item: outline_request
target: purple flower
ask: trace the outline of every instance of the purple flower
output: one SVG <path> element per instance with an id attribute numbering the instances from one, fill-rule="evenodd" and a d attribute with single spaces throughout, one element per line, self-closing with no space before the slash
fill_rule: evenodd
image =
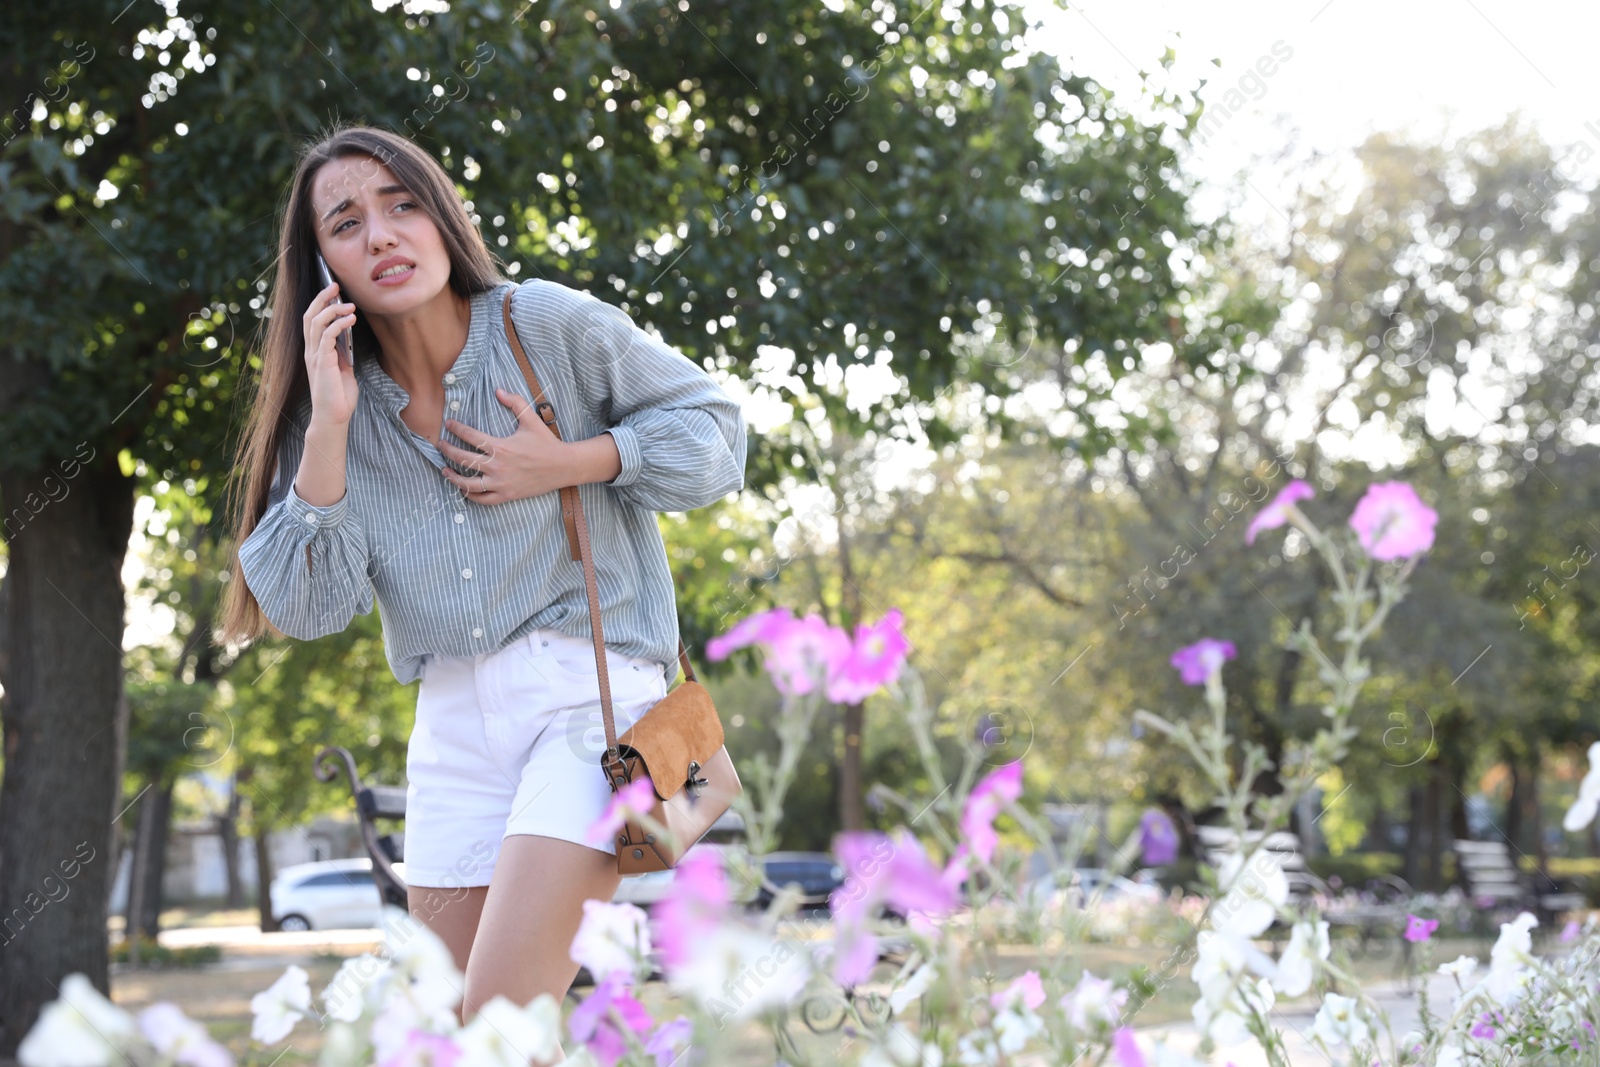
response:
<path id="1" fill-rule="evenodd" d="M 1140 821 L 1140 842 L 1144 866 L 1162 866 L 1174 862 L 1177 858 L 1179 842 L 1177 831 L 1172 819 L 1163 810 L 1152 808 L 1144 812 Z"/>
<path id="2" fill-rule="evenodd" d="M 612 1067 L 627 1051 L 627 1043 L 611 1013 L 614 1009 L 622 1023 L 636 1034 L 642 1034 L 654 1024 L 644 1006 L 631 995 L 631 975 L 621 970 L 610 973 L 572 1012 L 568 1024 L 573 1037 L 586 1045 L 604 1067 Z"/>
<path id="3" fill-rule="evenodd" d="M 1437 512 L 1425 505 L 1410 485 L 1402 482 L 1384 482 L 1371 485 L 1352 513 L 1349 524 L 1356 533 L 1362 547 L 1374 560 L 1408 559 L 1428 550 L 1434 543 Z"/>
<path id="4" fill-rule="evenodd" d="M 1203 685 L 1212 673 L 1220 672 L 1224 661 L 1236 658 L 1236 646 L 1230 641 L 1224 641 L 1211 638 L 1203 638 L 1195 643 L 1177 650 L 1170 659 L 1171 665 L 1179 670 L 1184 683 L 1190 685 Z"/>
<path id="5" fill-rule="evenodd" d="M 1248 526 L 1246 533 L 1246 544 L 1253 544 L 1258 532 L 1283 526 L 1289 521 L 1289 514 L 1297 501 L 1314 497 L 1315 493 L 1311 486 L 1303 480 L 1294 480 L 1287 484 L 1262 511 L 1258 513 Z"/>
<path id="6" fill-rule="evenodd" d="M 855 703 L 896 680 L 910 646 L 901 629 L 903 614 L 899 609 L 892 609 L 882 620 L 871 626 L 858 624 L 854 643 L 848 655 L 837 665 L 837 669 L 827 680 L 827 699 L 839 704 Z"/>
<path id="7" fill-rule="evenodd" d="M 794 621 L 792 611 L 786 607 L 777 607 L 743 618 L 727 633 L 711 638 L 706 645 L 706 655 L 709 660 L 720 661 L 733 651 L 752 644 L 769 642 L 772 637 Z"/>
<path id="8" fill-rule="evenodd" d="M 1427 919 L 1408 913 L 1407 918 L 1407 923 L 1403 936 L 1409 943 L 1420 943 L 1428 941 L 1439 926 L 1439 921 Z"/>
<path id="9" fill-rule="evenodd" d="M 680 1016 L 659 1026 L 645 1044 L 645 1053 L 655 1058 L 657 1067 L 669 1067 L 679 1056 L 679 1046 L 687 1043 L 692 1036 L 693 1028 L 691 1021 L 685 1016 Z"/>
<path id="10" fill-rule="evenodd" d="M 666 896 L 651 907 L 651 915 L 657 925 L 651 935 L 668 969 L 681 967 L 692 958 L 692 946 L 718 925 L 729 908 L 731 897 L 720 855 L 715 850 L 690 848 L 677 866 Z"/>
<path id="11" fill-rule="evenodd" d="M 1485 1011 L 1478 1022 L 1470 1031 L 1470 1036 L 1482 1040 L 1493 1040 L 1496 1036 L 1496 1031 L 1492 1023 L 1492 1016 Z"/>
<path id="12" fill-rule="evenodd" d="M 1146 1061 L 1138 1046 L 1131 1028 L 1124 1026 L 1116 1029 L 1112 1039 L 1112 1047 L 1120 1067 L 1146 1067 Z"/>
<path id="13" fill-rule="evenodd" d="M 959 899 L 954 886 L 929 859 L 914 836 L 902 830 L 893 838 L 879 832 L 847 831 L 835 837 L 835 853 L 846 872 L 845 882 L 830 895 L 830 907 L 835 918 L 834 973 L 839 984 L 851 987 L 866 979 L 877 959 L 877 942 L 866 924 L 880 904 L 887 904 L 914 920 L 922 913 L 942 915 L 954 910 Z"/>
<path id="14" fill-rule="evenodd" d="M 1014 761 L 993 771 L 980 780 L 968 796 L 961 820 L 962 832 L 970 844 L 971 853 L 986 863 L 990 861 L 998 839 L 993 829 L 993 822 L 1006 802 L 1016 801 L 1022 790 L 1022 761 Z"/>
<path id="15" fill-rule="evenodd" d="M 997 1009 L 1007 1008 L 1020 1003 L 1032 1012 L 1043 1004 L 1045 996 L 1039 974 L 1034 970 L 1029 970 L 1015 979 L 1004 989 L 991 994 L 990 1000 L 991 1006 Z"/>
<path id="16" fill-rule="evenodd" d="M 589 826 L 586 835 L 589 844 L 598 846 L 608 841 L 621 830 L 630 814 L 637 815 L 653 811 L 656 797 L 651 779 L 642 776 L 614 792 L 601 816 Z"/>

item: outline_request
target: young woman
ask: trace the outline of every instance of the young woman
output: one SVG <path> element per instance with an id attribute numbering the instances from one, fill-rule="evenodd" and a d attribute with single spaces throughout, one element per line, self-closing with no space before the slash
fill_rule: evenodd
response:
<path id="1" fill-rule="evenodd" d="M 405 865 L 412 914 L 444 938 L 464 975 L 462 1022 L 499 993 L 521 1006 L 545 991 L 561 999 L 577 971 L 568 951 L 587 899 L 610 900 L 619 882 L 612 846 L 589 846 L 585 833 L 610 798 L 598 761 L 605 745 L 584 577 L 570 550 L 557 490 L 579 485 L 596 567 L 616 730 L 620 733 L 664 695 L 676 672 L 678 632 L 673 586 L 655 512 L 699 508 L 743 487 L 745 431 L 739 407 L 700 367 L 600 300 L 554 281 L 507 281 L 443 168 L 414 144 L 385 130 L 341 127 L 304 153 L 288 190 L 260 384 L 240 450 L 242 497 L 223 630 L 234 641 L 276 630 L 303 641 L 337 632 L 378 602 L 389 664 L 400 683 L 422 680 L 409 746 Z M 502 301 L 511 290 L 514 329 L 555 412 L 559 440 L 536 414 L 502 321 Z M 352 327 L 354 366 L 342 364 L 335 339 Z M 336 284 L 318 281 L 319 251 Z"/>

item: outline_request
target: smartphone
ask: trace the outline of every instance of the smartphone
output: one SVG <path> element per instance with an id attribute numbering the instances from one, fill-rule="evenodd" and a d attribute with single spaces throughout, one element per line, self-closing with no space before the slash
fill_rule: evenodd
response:
<path id="1" fill-rule="evenodd" d="M 336 341 L 336 348 L 342 366 L 353 367 L 352 329 L 347 328 L 340 333 Z M 317 252 L 316 259 L 321 280 L 324 287 L 335 284 L 324 258 Z M 340 295 L 341 301 L 343 295 L 341 289 Z"/>

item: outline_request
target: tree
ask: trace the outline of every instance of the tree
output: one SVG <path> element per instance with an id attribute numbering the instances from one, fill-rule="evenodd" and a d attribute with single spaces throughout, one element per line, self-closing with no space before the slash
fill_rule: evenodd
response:
<path id="1" fill-rule="evenodd" d="M 1040 56 L 1021 57 L 1011 23 L 986 6 L 932 9 L 889 27 L 860 5 L 836 11 L 798 3 L 719 7 L 574 5 L 552 13 L 466 0 L 434 15 L 288 2 L 201 2 L 154 18 L 151 6 L 79 0 L 14 12 L 4 37 L 3 98 L 16 101 L 0 166 L 0 306 L 9 322 L 0 394 L 0 495 L 8 557 L 0 647 L 7 771 L 0 798 L 0 914 L 12 914 L 73 841 L 104 841 L 111 809 L 123 594 L 118 578 L 137 492 L 159 481 L 188 485 L 221 510 L 234 417 L 256 367 L 248 341 L 271 276 L 272 217 L 298 142 L 336 115 L 407 129 L 447 161 L 493 242 L 525 272 L 563 280 L 608 297 L 693 357 L 742 374 L 764 345 L 797 353 L 796 372 L 823 376 L 889 350 L 906 393 L 861 414 L 836 395 L 823 401 L 829 423 L 889 425 L 911 411 L 938 440 L 944 418 L 919 408 L 958 379 L 1001 395 L 1014 385 L 1003 367 L 962 349 L 969 333 L 1082 341 L 1086 351 L 1122 351 L 1163 314 L 1175 287 L 1166 252 L 1189 236 L 1180 198 L 1157 183 L 1127 184 L 1129 173 L 1158 173 L 1171 150 L 1113 109 L 1102 90 Z M 14 1048 L 59 976 L 80 969 L 105 988 L 104 892 L 110 872 L 88 863 L 82 898 L 37 914 L 0 975 L 0 1055 Z M 790 448 L 759 445 L 750 476 L 758 491 L 793 470 Z M 1147 239 L 1124 241 L 1111 219 L 1132 219 Z"/>

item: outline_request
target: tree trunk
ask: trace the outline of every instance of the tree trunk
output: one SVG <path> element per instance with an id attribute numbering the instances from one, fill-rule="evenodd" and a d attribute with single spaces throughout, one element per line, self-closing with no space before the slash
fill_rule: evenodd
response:
<path id="1" fill-rule="evenodd" d="M 126 764 L 129 728 L 131 719 L 131 706 L 126 693 L 125 679 L 119 672 L 119 686 L 114 728 L 115 740 L 114 767 L 112 777 L 113 801 L 108 842 L 111 870 L 107 882 L 105 907 L 109 916 L 111 897 L 115 891 L 121 859 L 129 840 L 129 823 L 123 820 L 127 803 L 123 787 L 123 781 Z"/>
<path id="2" fill-rule="evenodd" d="M 1514 854 L 1522 852 L 1522 833 L 1525 798 L 1525 784 L 1520 763 L 1514 753 L 1508 750 L 1504 754 L 1510 777 L 1510 791 L 1501 832 Z"/>
<path id="3" fill-rule="evenodd" d="M 9 555 L 5 602 L 3 699 L 4 778 L 0 793 L 0 1057 L 10 1057 L 68 974 L 81 971 L 102 994 L 108 992 L 107 904 L 115 857 L 107 850 L 115 791 L 118 699 L 121 687 L 124 593 L 120 572 L 133 526 L 133 481 L 121 474 L 114 450 L 85 445 L 41 473 L 0 465 L 0 491 Z M 0 379 L 0 415 L 29 389 L 29 361 L 10 360 Z M 71 480 L 60 477 L 73 464 Z"/>
<path id="4" fill-rule="evenodd" d="M 842 829 L 846 831 L 863 830 L 865 823 L 862 741 L 864 730 L 864 706 L 860 701 L 847 705 L 843 710 L 843 753 L 841 765 L 839 811 Z M 861 596 L 853 572 L 850 542 L 846 532 L 846 509 L 841 507 L 836 513 L 841 582 L 841 626 L 852 639 L 861 616 Z M 846 451 L 841 449 L 838 455 L 842 457 Z M 844 460 L 837 459 L 842 468 Z"/>
<path id="5" fill-rule="evenodd" d="M 139 928 L 145 936 L 153 940 L 158 937 L 160 930 L 159 916 L 164 902 L 164 879 L 169 831 L 172 813 L 172 798 L 175 783 L 170 781 L 163 786 L 154 786 L 144 799 L 153 803 L 153 818 L 149 827 L 150 845 L 145 857 L 143 890 L 141 896 L 142 908 L 138 915 Z"/>
<path id="6" fill-rule="evenodd" d="M 1430 893 L 1442 891 L 1442 855 L 1443 851 L 1442 832 L 1442 795 L 1441 788 L 1442 770 L 1437 761 L 1430 761 L 1428 778 L 1425 786 L 1422 822 L 1424 829 L 1424 839 L 1418 842 L 1418 850 L 1421 854 L 1422 888 Z"/>
<path id="7" fill-rule="evenodd" d="M 227 884 L 226 907 L 232 909 L 243 908 L 244 898 L 238 860 L 239 841 L 238 824 L 241 802 L 238 783 L 236 779 L 230 781 L 230 796 L 227 811 L 218 815 L 218 830 L 223 849 Z"/>
<path id="8" fill-rule="evenodd" d="M 1540 781 L 1540 763 L 1538 751 L 1536 747 L 1528 767 L 1526 798 L 1526 822 L 1531 840 L 1531 850 L 1527 850 L 1534 858 L 1539 872 L 1544 873 L 1548 871 L 1548 854 L 1539 787 Z"/>
<path id="9" fill-rule="evenodd" d="M 1400 869 L 1400 876 L 1415 886 L 1421 886 L 1423 877 L 1421 867 L 1422 841 L 1426 820 L 1423 812 L 1424 804 L 1421 785 L 1406 786 L 1406 853 Z"/>
<path id="10" fill-rule="evenodd" d="M 142 930 L 140 919 L 145 913 L 144 900 L 148 884 L 147 871 L 150 865 L 151 844 L 156 816 L 155 785 L 149 784 L 140 794 L 129 885 L 129 892 L 125 910 L 124 929 L 129 951 L 128 963 L 137 969 L 141 959 L 140 937 Z"/>
<path id="11" fill-rule="evenodd" d="M 274 875 L 270 852 L 270 831 L 257 819 L 255 833 L 253 838 L 257 863 L 257 898 L 260 928 L 264 933 L 278 930 L 275 918 L 272 914 L 270 887 Z"/>

